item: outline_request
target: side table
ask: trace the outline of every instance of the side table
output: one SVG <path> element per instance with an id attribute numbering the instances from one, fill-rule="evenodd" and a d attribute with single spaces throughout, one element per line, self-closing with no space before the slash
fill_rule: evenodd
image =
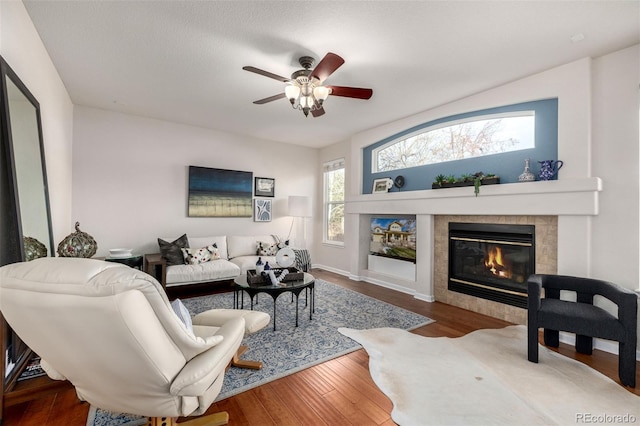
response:
<path id="1" fill-rule="evenodd" d="M 141 256 L 136 256 L 124 258 L 111 258 L 108 257 L 103 260 L 110 262 L 120 263 L 135 269 L 142 270 L 143 262 L 143 256 L 139 255 Z"/>

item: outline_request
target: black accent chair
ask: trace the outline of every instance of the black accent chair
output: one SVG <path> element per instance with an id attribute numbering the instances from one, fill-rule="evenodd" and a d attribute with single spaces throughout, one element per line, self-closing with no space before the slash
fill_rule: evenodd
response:
<path id="1" fill-rule="evenodd" d="M 528 278 L 528 361 L 538 363 L 538 328 L 544 328 L 544 344 L 551 347 L 559 347 L 559 331 L 576 333 L 576 352 L 591 355 L 593 347 L 593 337 L 602 338 L 619 342 L 619 375 L 621 383 L 626 386 L 635 387 L 636 377 L 637 313 L 638 296 L 632 291 L 606 281 L 568 276 L 534 274 Z M 593 305 L 594 295 L 602 296 L 617 305 L 618 315 L 617 317 L 603 309 Z M 572 291 L 576 294 L 576 302 L 560 300 L 560 290 Z M 545 298 L 540 297 L 544 288 Z"/>

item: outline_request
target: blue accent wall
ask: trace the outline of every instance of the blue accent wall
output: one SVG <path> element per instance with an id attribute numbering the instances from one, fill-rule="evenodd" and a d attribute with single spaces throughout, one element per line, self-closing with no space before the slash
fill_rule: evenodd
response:
<path id="1" fill-rule="evenodd" d="M 524 169 L 524 159 L 531 159 L 531 171 L 537 175 L 540 166 L 538 160 L 558 160 L 558 98 L 516 104 L 470 112 L 446 117 L 418 125 L 368 146 L 363 151 L 363 194 L 371 193 L 374 179 L 389 177 L 393 179 L 400 174 L 405 178 L 405 184 L 400 190 L 395 186 L 388 192 L 422 190 L 429 189 L 438 174 L 459 176 L 463 174 L 471 174 L 482 171 L 486 174 L 490 173 L 500 176 L 500 183 L 506 183 L 517 182 Z M 374 149 L 389 142 L 428 127 L 439 124 L 471 117 L 517 111 L 535 111 L 535 148 L 435 164 L 377 173 L 372 173 L 372 153 Z"/>

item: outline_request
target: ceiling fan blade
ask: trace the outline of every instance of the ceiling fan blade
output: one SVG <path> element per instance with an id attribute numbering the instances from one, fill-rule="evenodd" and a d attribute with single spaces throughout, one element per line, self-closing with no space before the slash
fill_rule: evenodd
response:
<path id="1" fill-rule="evenodd" d="M 276 95 L 275 95 L 262 99 L 254 101 L 253 103 L 259 105 L 274 101 L 280 99 L 281 99 L 286 97 L 285 93 L 281 93 Z"/>
<path id="2" fill-rule="evenodd" d="M 325 86 L 331 89 L 330 95 L 337 96 L 347 97 L 361 99 L 370 99 L 373 93 L 372 89 L 363 88 L 359 88 L 339 86 Z"/>
<path id="3" fill-rule="evenodd" d="M 271 78 L 286 83 L 290 81 L 290 79 L 288 78 L 283 77 L 270 72 L 266 71 L 250 66 L 244 66 L 243 69 L 244 70 L 251 72 Z"/>
<path id="4" fill-rule="evenodd" d="M 321 116 L 325 114 L 325 112 L 324 108 L 320 107 L 319 109 L 315 109 L 311 111 L 311 113 L 313 117 L 317 117 Z"/>
<path id="5" fill-rule="evenodd" d="M 329 52 L 325 56 L 315 68 L 311 73 L 310 78 L 314 77 L 318 79 L 322 82 L 340 67 L 345 62 L 343 58 L 333 53 Z"/>

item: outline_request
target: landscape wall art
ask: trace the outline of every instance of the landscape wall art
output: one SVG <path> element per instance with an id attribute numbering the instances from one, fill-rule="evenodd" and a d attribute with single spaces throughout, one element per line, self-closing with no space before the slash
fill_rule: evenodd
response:
<path id="1" fill-rule="evenodd" d="M 188 211 L 188 217 L 253 217 L 252 194 L 253 176 L 252 172 L 228 170 L 193 166 L 189 166 Z"/>

